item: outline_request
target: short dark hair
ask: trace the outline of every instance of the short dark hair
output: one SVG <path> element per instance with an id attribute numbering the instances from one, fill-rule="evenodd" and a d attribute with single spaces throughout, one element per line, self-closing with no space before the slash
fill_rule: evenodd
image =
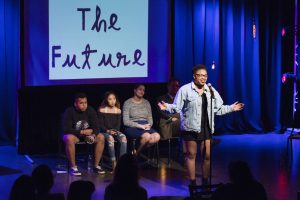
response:
<path id="1" fill-rule="evenodd" d="M 176 82 L 180 83 L 181 82 L 177 79 L 172 77 L 172 78 L 169 79 L 168 84 L 169 85 L 174 82 Z"/>
<path id="2" fill-rule="evenodd" d="M 196 72 L 196 71 L 200 70 L 204 70 L 207 71 L 207 70 L 206 66 L 202 64 L 199 64 L 195 66 L 192 68 L 192 74 L 193 76 Z"/>
<path id="3" fill-rule="evenodd" d="M 145 85 L 141 83 L 138 83 L 134 85 L 134 89 L 136 89 L 141 86 L 144 86 L 145 88 Z"/>
<path id="4" fill-rule="evenodd" d="M 74 98 L 74 102 L 75 102 L 80 98 L 87 98 L 87 95 L 84 93 L 78 93 L 76 94 L 75 94 Z"/>

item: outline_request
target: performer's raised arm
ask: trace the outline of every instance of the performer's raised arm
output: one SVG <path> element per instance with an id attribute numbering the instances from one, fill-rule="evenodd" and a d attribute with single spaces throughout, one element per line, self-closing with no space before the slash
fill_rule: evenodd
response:
<path id="1" fill-rule="evenodd" d="M 171 104 L 166 103 L 162 101 L 158 103 L 159 108 L 163 111 L 165 111 L 171 113 L 179 113 L 182 109 L 184 105 L 185 99 L 184 91 L 180 88 L 176 95 L 174 99 L 174 102 Z"/>

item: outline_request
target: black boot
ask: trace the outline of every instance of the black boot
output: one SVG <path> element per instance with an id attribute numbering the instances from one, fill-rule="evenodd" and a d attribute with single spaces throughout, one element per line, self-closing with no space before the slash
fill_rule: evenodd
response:
<path id="1" fill-rule="evenodd" d="M 194 180 L 190 180 L 190 185 L 192 186 L 196 186 L 197 184 L 196 183 L 196 179 L 192 179 Z"/>
<path id="2" fill-rule="evenodd" d="M 208 178 L 202 178 L 202 185 L 206 186 L 210 184 L 209 183 Z"/>

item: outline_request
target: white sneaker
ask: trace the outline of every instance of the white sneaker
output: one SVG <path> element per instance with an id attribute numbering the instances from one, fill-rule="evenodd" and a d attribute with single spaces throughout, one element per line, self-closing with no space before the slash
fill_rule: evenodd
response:
<path id="1" fill-rule="evenodd" d="M 76 165 L 75 167 L 71 167 L 69 171 L 70 174 L 74 176 L 81 176 L 82 174 L 78 169 Z"/>
<path id="2" fill-rule="evenodd" d="M 93 170 L 95 173 L 101 174 L 105 174 L 105 171 L 100 167 L 102 166 L 96 166 L 98 167 L 94 167 Z"/>

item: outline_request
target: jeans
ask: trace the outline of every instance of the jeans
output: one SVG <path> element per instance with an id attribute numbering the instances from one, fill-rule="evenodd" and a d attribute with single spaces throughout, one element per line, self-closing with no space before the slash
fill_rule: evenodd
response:
<path id="1" fill-rule="evenodd" d="M 123 154 L 125 154 L 127 150 L 127 142 L 126 137 L 123 133 L 119 133 L 115 135 L 112 135 L 108 133 L 103 133 L 105 138 L 105 140 L 108 145 L 108 152 L 111 160 L 114 161 L 116 160 L 115 148 L 114 145 L 115 141 L 119 141 L 118 142 L 120 145 L 120 150 L 119 154 L 120 158 Z"/>

